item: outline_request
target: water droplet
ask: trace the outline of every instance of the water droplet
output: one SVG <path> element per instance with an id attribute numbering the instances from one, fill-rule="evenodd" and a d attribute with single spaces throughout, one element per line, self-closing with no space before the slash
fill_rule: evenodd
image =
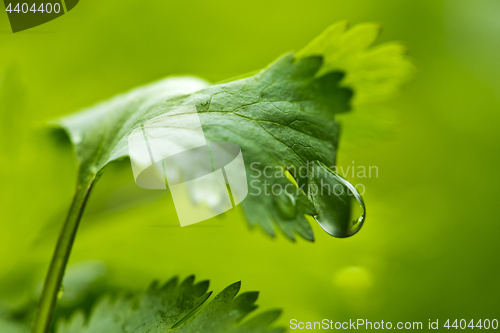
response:
<path id="1" fill-rule="evenodd" d="M 339 238 L 349 237 L 357 233 L 363 225 L 366 214 L 366 209 L 362 197 L 353 185 L 319 161 L 310 162 L 308 195 L 314 204 L 318 213 L 314 218 L 320 225 L 325 232 L 332 236 Z"/>

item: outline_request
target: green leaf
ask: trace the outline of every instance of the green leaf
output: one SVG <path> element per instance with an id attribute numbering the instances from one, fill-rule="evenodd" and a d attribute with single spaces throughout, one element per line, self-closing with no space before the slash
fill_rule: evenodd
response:
<path id="1" fill-rule="evenodd" d="M 194 284 L 194 276 L 190 276 L 179 285 L 177 277 L 172 279 L 162 286 L 155 282 L 143 294 L 132 294 L 122 297 L 115 301 L 106 298 L 99 302 L 87 320 L 81 312 L 77 312 L 68 322 L 60 322 L 56 331 L 58 333 L 113 333 L 132 332 L 136 333 L 147 332 L 151 333 L 164 332 L 193 333 L 197 332 L 210 333 L 282 333 L 283 329 L 269 327 L 279 317 L 280 311 L 272 311 L 264 312 L 246 321 L 242 320 L 257 308 L 255 302 L 258 296 L 257 292 L 248 292 L 237 295 L 240 288 L 240 282 L 228 286 L 208 304 L 199 310 L 212 293 L 208 291 L 208 280 Z"/>
<path id="2" fill-rule="evenodd" d="M 334 166 L 339 139 L 339 126 L 333 115 L 350 110 L 354 92 L 357 100 L 364 101 L 391 94 L 408 75 L 410 64 L 402 54 L 402 47 L 397 44 L 386 44 L 373 49 L 367 49 L 379 32 L 376 25 L 362 25 L 345 32 L 345 22 L 331 27 L 297 55 L 287 54 L 253 76 L 231 82 L 210 86 L 196 78 L 169 78 L 132 91 L 57 121 L 68 133 L 74 145 L 79 166 L 80 183 L 91 184 L 109 163 L 128 156 L 127 139 L 132 130 L 147 121 L 161 115 L 175 122 L 178 118 L 174 111 L 180 107 L 196 106 L 206 138 L 211 142 L 224 141 L 235 143 L 241 147 L 246 165 L 250 193 L 241 205 L 250 224 L 259 225 L 269 234 L 274 235 L 276 225 L 292 240 L 296 233 L 309 240 L 314 240 L 313 230 L 304 216 L 318 213 L 313 203 L 328 200 L 328 198 L 307 198 L 308 177 L 300 175 L 301 168 L 307 170 L 309 161 L 319 161 L 328 166 Z M 282 174 L 290 169 L 299 188 L 289 193 L 266 195 L 274 189 L 284 188 L 293 183 Z M 186 95 L 172 97 L 181 93 Z"/>

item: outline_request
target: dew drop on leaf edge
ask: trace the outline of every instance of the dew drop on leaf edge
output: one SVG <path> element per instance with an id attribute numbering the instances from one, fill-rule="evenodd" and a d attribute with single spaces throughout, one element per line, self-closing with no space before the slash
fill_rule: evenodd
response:
<path id="1" fill-rule="evenodd" d="M 362 227 L 364 223 L 366 215 L 366 208 L 363 200 L 360 194 L 353 185 L 322 163 L 318 161 L 309 164 L 309 184 L 308 193 L 309 197 L 313 202 L 318 213 L 314 218 L 326 233 L 334 237 L 340 238 L 344 238 L 352 236 L 358 232 Z"/>

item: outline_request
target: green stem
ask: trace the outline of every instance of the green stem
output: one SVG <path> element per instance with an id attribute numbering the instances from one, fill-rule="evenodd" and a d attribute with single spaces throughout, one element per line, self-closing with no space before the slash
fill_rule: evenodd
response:
<path id="1" fill-rule="evenodd" d="M 59 236 L 46 277 L 40 300 L 36 311 L 34 320 L 31 331 L 33 333 L 47 333 L 50 331 L 54 310 L 64 274 L 81 217 L 95 178 L 93 178 L 87 182 L 77 184 L 75 194 L 66 219 Z"/>

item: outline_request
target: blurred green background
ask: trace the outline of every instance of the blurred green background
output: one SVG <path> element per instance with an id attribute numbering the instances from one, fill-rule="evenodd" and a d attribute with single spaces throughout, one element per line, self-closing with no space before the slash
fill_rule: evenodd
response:
<path id="1" fill-rule="evenodd" d="M 108 169 L 91 196 L 72 253 L 70 270 L 77 271 L 82 261 L 98 260 L 106 265 L 106 284 L 140 290 L 155 277 L 164 280 L 176 274 L 212 280 L 211 289 L 217 292 L 230 283 L 242 279 L 244 289 L 262 291 L 258 303 L 264 308 L 285 308 L 279 323 L 287 327 L 290 319 L 309 321 L 325 319 L 342 320 L 365 318 L 372 321 L 413 321 L 498 318 L 500 307 L 500 221 L 496 214 L 500 177 L 498 173 L 500 134 L 500 4 L 497 0 L 345 1 L 330 0 L 233 2 L 221 0 L 205 1 L 110 1 L 82 0 L 74 10 L 50 23 L 12 35 L 6 13 L 0 13 L 0 73 L 5 73 L 0 118 L 0 300 L 13 307 L 35 297 L 34 291 L 43 278 L 74 189 L 76 168 L 70 145 L 62 138 L 47 134 L 45 122 L 137 86 L 174 74 L 193 74 L 215 82 L 263 67 L 283 53 L 301 48 L 330 24 L 346 18 L 353 23 L 376 21 L 384 26 L 380 41 L 399 40 L 408 45 L 419 72 L 394 100 L 341 117 L 345 123 L 339 158 L 339 165 L 378 166 L 379 176 L 366 179 L 347 178 L 354 183 L 364 183 L 368 216 L 364 229 L 349 239 L 332 239 L 315 224 L 316 243 L 287 241 L 281 234 L 272 239 L 258 229 L 249 229 L 239 209 L 191 227 L 180 228 L 171 199 L 161 192 L 140 189 L 134 184 L 129 162 L 116 163 Z"/>

